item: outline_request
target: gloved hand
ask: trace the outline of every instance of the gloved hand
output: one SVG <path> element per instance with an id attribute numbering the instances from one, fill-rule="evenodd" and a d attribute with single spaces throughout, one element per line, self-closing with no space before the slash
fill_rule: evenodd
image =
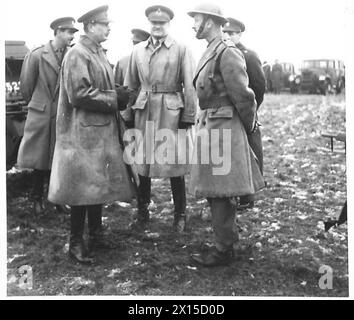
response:
<path id="1" fill-rule="evenodd" d="M 126 108 L 129 101 L 130 95 L 132 91 L 133 90 L 128 89 L 127 86 L 121 86 L 116 84 L 115 90 L 117 94 L 118 109 L 121 110 L 127 109 Z"/>

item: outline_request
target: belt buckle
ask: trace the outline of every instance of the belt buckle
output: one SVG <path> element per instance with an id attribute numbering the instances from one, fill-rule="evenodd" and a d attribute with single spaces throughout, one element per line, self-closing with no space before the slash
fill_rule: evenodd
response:
<path id="1" fill-rule="evenodd" d="M 153 84 L 152 87 L 152 92 L 155 93 L 157 92 L 157 84 Z"/>

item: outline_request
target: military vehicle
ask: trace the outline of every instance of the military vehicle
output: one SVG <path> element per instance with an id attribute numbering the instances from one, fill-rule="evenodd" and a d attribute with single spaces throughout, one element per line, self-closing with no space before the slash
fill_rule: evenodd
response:
<path id="1" fill-rule="evenodd" d="M 302 62 L 301 75 L 301 83 L 300 87 L 302 91 L 307 91 L 311 93 L 315 93 L 319 92 L 324 95 L 335 92 L 340 93 L 345 87 L 345 69 L 344 64 L 341 60 L 327 59 L 314 59 L 312 60 L 305 60 Z"/>
<path id="2" fill-rule="evenodd" d="M 282 62 L 281 65 L 282 65 L 283 73 L 282 77 L 283 79 L 283 88 L 288 89 L 289 89 L 291 93 L 295 93 L 299 92 L 300 82 L 300 75 L 295 72 L 295 69 L 293 64 L 288 62 Z"/>
<path id="3" fill-rule="evenodd" d="M 6 74 L 5 83 L 6 89 L 6 166 L 7 170 L 12 168 L 12 166 L 16 164 L 18 149 L 23 136 L 24 128 L 27 112 L 27 105 L 22 96 L 20 90 L 20 75 L 23 61 L 26 54 L 29 50 L 24 41 L 5 41 L 5 62 Z"/>

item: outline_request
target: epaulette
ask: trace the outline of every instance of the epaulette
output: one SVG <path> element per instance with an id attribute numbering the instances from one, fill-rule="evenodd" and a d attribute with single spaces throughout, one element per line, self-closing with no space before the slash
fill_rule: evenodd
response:
<path id="1" fill-rule="evenodd" d="M 224 39 L 222 40 L 224 44 L 228 47 L 236 47 L 236 46 L 231 40 L 227 39 Z"/>
<path id="2" fill-rule="evenodd" d="M 44 47 L 44 44 L 37 46 L 32 49 L 31 51 L 33 52 L 39 49 Z"/>

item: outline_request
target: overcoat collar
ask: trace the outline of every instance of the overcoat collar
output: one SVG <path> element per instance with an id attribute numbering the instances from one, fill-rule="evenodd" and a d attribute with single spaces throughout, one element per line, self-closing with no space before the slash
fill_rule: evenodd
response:
<path id="1" fill-rule="evenodd" d="M 104 56 L 104 62 L 103 64 L 106 70 L 108 76 L 113 87 L 114 83 L 114 78 L 112 70 L 112 68 L 110 65 L 106 56 L 106 52 L 107 50 L 105 49 L 99 44 L 86 35 L 82 35 L 79 40 L 81 44 L 92 52 L 99 55 L 101 51 L 103 54 L 100 56 Z"/>
<path id="2" fill-rule="evenodd" d="M 217 49 L 222 42 L 222 41 L 221 37 L 217 37 L 209 43 L 207 49 L 204 53 L 198 64 L 194 78 L 193 83 L 195 87 L 195 85 L 196 81 L 201 71 L 207 63 L 209 61 L 217 54 Z"/>
<path id="3" fill-rule="evenodd" d="M 172 37 L 171 38 L 168 34 L 165 39 L 161 42 L 169 49 L 174 43 L 175 41 Z M 145 45 L 146 49 L 151 43 L 152 45 L 152 40 L 153 42 L 151 35 L 146 42 Z"/>
<path id="4" fill-rule="evenodd" d="M 42 56 L 54 70 L 56 73 L 57 74 L 59 73 L 60 67 L 57 60 L 55 56 L 54 56 L 55 54 L 52 49 L 51 46 L 50 42 L 48 42 L 44 47 Z"/>

